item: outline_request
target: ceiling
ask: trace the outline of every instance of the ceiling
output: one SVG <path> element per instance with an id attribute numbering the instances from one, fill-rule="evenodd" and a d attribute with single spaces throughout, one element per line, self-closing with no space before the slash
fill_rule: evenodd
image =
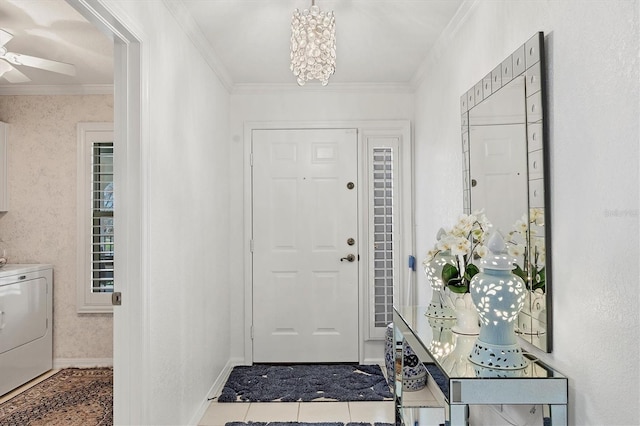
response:
<path id="1" fill-rule="evenodd" d="M 13 38 L 5 45 L 8 51 L 74 64 L 76 68 L 76 76 L 74 77 L 24 66 L 15 66 L 32 81 L 25 83 L 10 84 L 4 78 L 0 78 L 0 87 L 45 85 L 58 86 L 99 85 L 113 84 L 113 42 L 100 32 L 63 0 L 0 0 L 0 28 L 12 34 Z"/>
<path id="2" fill-rule="evenodd" d="M 408 84 L 416 76 L 433 45 L 461 7 L 463 0 L 317 0 L 316 4 L 323 10 L 333 10 L 336 16 L 337 64 L 329 83 Z M 259 84 L 295 84 L 295 79 L 289 68 L 290 21 L 293 10 L 308 8 L 312 0 L 171 0 L 166 2 L 184 28 L 212 60 L 228 85 Z M 103 85 L 112 83 L 113 65 L 113 43 L 63 0 L 1 0 L 0 5 L 0 27 L 15 36 L 6 46 L 9 51 L 75 64 L 78 75 L 72 77 L 17 65 L 17 67 L 33 81 L 11 85 L 0 77 L 0 90 L 7 87 L 49 85 Z"/>

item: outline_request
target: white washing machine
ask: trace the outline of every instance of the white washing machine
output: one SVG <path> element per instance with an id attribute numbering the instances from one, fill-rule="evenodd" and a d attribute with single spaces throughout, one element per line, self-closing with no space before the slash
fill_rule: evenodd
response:
<path id="1" fill-rule="evenodd" d="M 52 330 L 53 300 L 53 272 L 52 265 L 40 264 L 8 264 L 0 269 L 0 396 L 16 388 L 53 368 Z"/>

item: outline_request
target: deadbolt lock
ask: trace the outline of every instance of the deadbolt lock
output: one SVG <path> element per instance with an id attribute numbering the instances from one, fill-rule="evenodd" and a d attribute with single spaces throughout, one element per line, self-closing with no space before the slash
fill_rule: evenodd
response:
<path id="1" fill-rule="evenodd" d="M 354 238 L 350 238 L 347 240 L 347 244 L 350 246 L 353 246 L 355 244 L 355 240 Z"/>
<path id="2" fill-rule="evenodd" d="M 350 190 L 352 190 L 355 186 L 356 185 L 352 182 L 348 182 L 347 184 L 347 188 Z"/>

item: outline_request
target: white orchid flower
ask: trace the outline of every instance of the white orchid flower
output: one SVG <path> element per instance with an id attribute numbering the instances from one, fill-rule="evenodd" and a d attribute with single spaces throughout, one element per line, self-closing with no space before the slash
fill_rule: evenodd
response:
<path id="1" fill-rule="evenodd" d="M 482 229 L 478 227 L 479 228 L 474 228 L 471 233 L 475 241 L 480 241 L 480 242 L 484 240 L 485 231 Z"/>
<path id="2" fill-rule="evenodd" d="M 530 210 L 530 222 L 540 226 L 544 226 L 544 212 L 542 208 L 533 208 L 531 209 Z"/>
<path id="3" fill-rule="evenodd" d="M 460 230 L 461 235 L 467 235 L 470 233 L 477 221 L 476 217 L 473 215 L 461 215 L 459 218 L 457 223 L 454 228 Z"/>
<path id="4" fill-rule="evenodd" d="M 489 252 L 488 248 L 484 245 L 478 245 L 475 250 L 475 253 L 481 258 L 482 258 L 486 257 Z"/>
<path id="5" fill-rule="evenodd" d="M 428 251 L 426 256 L 424 260 L 423 261 L 423 265 L 425 265 L 425 267 L 427 263 L 434 259 L 436 255 L 441 251 L 435 248 L 433 249 Z"/>
<path id="6" fill-rule="evenodd" d="M 451 247 L 451 254 L 458 256 L 464 256 L 468 255 L 471 247 L 471 244 L 469 240 L 463 237 L 457 237 L 454 243 Z"/>
<path id="7" fill-rule="evenodd" d="M 523 234 L 525 234 L 528 230 L 528 221 L 518 220 L 517 219 L 515 226 L 515 230 L 520 233 Z"/>
<path id="8" fill-rule="evenodd" d="M 512 244 L 514 245 L 509 245 L 508 250 L 507 250 L 509 255 L 513 257 L 520 257 L 524 255 L 525 249 L 524 245 L 518 244 Z"/>
<path id="9" fill-rule="evenodd" d="M 451 248 L 451 237 L 447 236 L 445 236 L 437 242 L 436 246 L 437 250 L 444 251 L 450 250 Z"/>

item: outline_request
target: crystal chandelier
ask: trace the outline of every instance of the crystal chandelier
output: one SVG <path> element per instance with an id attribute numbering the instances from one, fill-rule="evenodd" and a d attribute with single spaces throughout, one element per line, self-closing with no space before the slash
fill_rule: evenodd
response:
<path id="1" fill-rule="evenodd" d="M 298 85 L 302 86 L 309 80 L 315 79 L 320 80 L 322 85 L 327 86 L 329 77 L 335 72 L 336 49 L 335 36 L 335 19 L 333 11 L 323 13 L 315 4 L 315 0 L 312 0 L 312 7 L 301 12 L 297 9 L 293 12 L 291 30 L 291 62 L 290 69 L 297 78 Z"/>

